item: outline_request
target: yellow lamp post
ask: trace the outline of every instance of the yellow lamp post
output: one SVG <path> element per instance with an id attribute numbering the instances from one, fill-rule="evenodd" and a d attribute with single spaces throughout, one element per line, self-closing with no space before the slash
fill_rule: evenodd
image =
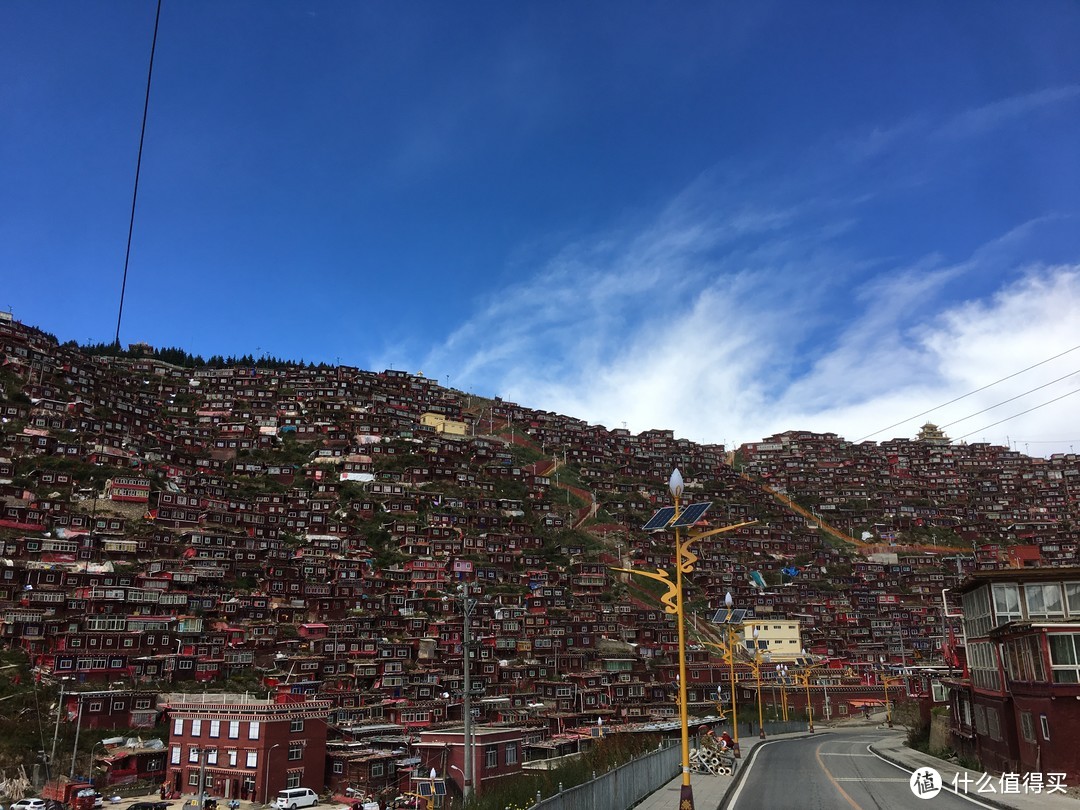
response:
<path id="1" fill-rule="evenodd" d="M 759 739 L 766 739 L 766 735 L 763 724 L 763 707 L 761 693 L 761 679 L 760 675 L 761 665 L 761 653 L 758 641 L 759 632 L 759 628 L 755 626 L 752 634 L 755 648 L 754 669 L 756 681 L 759 722 Z"/>
<path id="2" fill-rule="evenodd" d="M 776 667 L 777 678 L 780 682 L 782 718 L 785 723 L 789 718 L 788 713 L 787 694 L 786 696 L 788 668 L 785 664 L 777 664 Z"/>
<path id="3" fill-rule="evenodd" d="M 741 756 L 739 744 L 737 710 L 737 695 L 735 673 L 735 654 L 738 642 L 738 626 L 730 623 L 725 623 L 725 643 L 722 645 L 711 642 L 702 642 L 708 646 L 714 647 L 722 651 L 722 659 L 729 667 L 731 698 L 733 754 L 737 758 Z M 730 614 L 733 604 L 732 595 L 728 592 L 725 598 L 725 604 Z"/>
<path id="4" fill-rule="evenodd" d="M 685 627 L 683 583 L 684 574 L 692 573 L 698 557 L 690 551 L 689 546 L 700 539 L 748 525 L 753 521 L 696 533 L 689 530 L 702 517 L 711 504 L 693 504 L 688 507 L 689 518 L 681 513 L 681 505 L 684 483 L 680 472 L 675 468 L 669 480 L 669 487 L 674 503 L 674 509 L 666 508 L 659 511 L 645 524 L 644 529 L 650 531 L 672 528 L 675 533 L 676 557 L 675 561 L 676 577 L 674 582 L 666 570 L 651 572 L 613 567 L 611 570 L 647 577 L 666 584 L 668 590 L 660 599 L 667 613 L 675 615 L 678 635 L 679 681 L 678 698 L 681 729 L 682 775 L 679 810 L 695 810 L 690 775 Z M 687 538 L 682 540 L 680 529 L 685 526 Z"/>
<path id="5" fill-rule="evenodd" d="M 810 695 L 809 685 L 811 673 L 809 669 L 805 671 L 795 673 L 794 676 L 804 686 L 805 692 L 805 698 L 809 721 L 809 733 L 815 733 L 814 725 L 813 710 Z"/>
<path id="6" fill-rule="evenodd" d="M 742 756 L 739 745 L 739 738 L 737 714 L 737 692 L 735 674 L 735 654 L 738 637 L 737 627 L 733 624 L 726 624 L 728 649 L 727 660 L 729 668 L 732 710 L 733 752 L 736 757 Z M 725 606 L 729 612 L 733 609 L 734 602 L 731 592 L 727 592 L 725 596 Z"/>
<path id="7" fill-rule="evenodd" d="M 695 810 L 690 775 L 686 654 L 683 573 L 690 573 L 697 558 L 681 543 L 679 527 L 675 527 L 675 542 L 677 551 L 676 568 L 676 619 L 678 635 L 679 679 L 679 708 L 681 728 L 682 782 L 679 810 Z M 674 500 L 675 511 L 673 521 L 678 520 L 684 483 L 681 475 L 676 467 L 669 480 L 669 488 Z"/>
<path id="8" fill-rule="evenodd" d="M 888 728 L 893 728 L 893 723 L 892 712 L 888 690 L 889 686 L 896 683 L 905 682 L 904 676 L 882 676 L 882 680 L 885 700 L 886 720 Z"/>

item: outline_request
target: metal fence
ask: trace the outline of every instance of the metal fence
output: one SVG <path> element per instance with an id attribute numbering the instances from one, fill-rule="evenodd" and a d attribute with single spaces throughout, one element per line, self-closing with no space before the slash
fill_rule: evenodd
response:
<path id="1" fill-rule="evenodd" d="M 666 746 L 585 783 L 568 789 L 535 804 L 536 810 L 623 810 L 633 806 L 668 783 L 681 772 L 681 748 L 676 740 L 668 740 Z M 766 736 L 806 732 L 809 728 L 806 720 L 766 721 L 764 725 Z M 751 735 L 755 737 L 759 734 L 759 726 L 755 723 L 740 724 L 740 736 Z"/>
<path id="2" fill-rule="evenodd" d="M 681 748 L 677 744 L 648 754 L 586 783 L 566 790 L 553 797 L 541 801 L 534 807 L 544 810 L 622 810 L 632 806 L 662 787 L 681 772 Z"/>
<path id="3" fill-rule="evenodd" d="M 765 721 L 764 728 L 767 737 L 783 734 L 807 732 L 809 728 L 808 720 L 804 719 L 799 720 L 779 721 Z M 759 731 L 756 721 L 753 725 L 753 734 L 757 735 Z"/>

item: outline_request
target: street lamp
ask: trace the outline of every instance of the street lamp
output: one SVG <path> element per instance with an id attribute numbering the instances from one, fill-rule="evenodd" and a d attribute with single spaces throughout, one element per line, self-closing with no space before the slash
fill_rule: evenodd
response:
<path id="1" fill-rule="evenodd" d="M 674 529 L 676 550 L 675 559 L 676 577 L 673 583 L 667 570 L 648 572 L 618 567 L 611 570 L 648 577 L 664 584 L 668 590 L 659 600 L 665 607 L 665 612 L 675 615 L 678 635 L 679 679 L 678 697 L 681 731 L 682 775 L 679 810 L 694 810 L 694 801 L 690 778 L 685 619 L 683 584 L 684 575 L 693 572 L 698 557 L 690 551 L 689 546 L 700 539 L 739 528 L 755 521 L 751 521 L 729 526 L 695 533 L 690 530 L 712 504 L 708 503 L 691 505 L 689 518 L 681 513 L 681 500 L 684 489 L 684 483 L 680 472 L 676 468 L 669 478 L 669 488 L 674 501 L 674 509 L 666 507 L 657 512 L 643 527 L 647 531 Z M 684 541 L 680 529 L 685 526 L 687 536 Z"/>
<path id="2" fill-rule="evenodd" d="M 461 768 L 453 764 L 450 764 L 448 769 L 456 771 L 462 776 L 463 784 L 464 784 L 465 775 Z"/>
<path id="3" fill-rule="evenodd" d="M 734 752 L 737 757 L 740 753 L 737 714 L 737 697 L 734 662 L 735 656 L 735 643 L 737 639 L 737 632 L 734 625 L 728 625 L 728 655 L 732 710 L 733 746 Z M 729 590 L 725 596 L 725 606 L 729 612 L 733 609 L 734 601 L 732 595 Z"/>
<path id="4" fill-rule="evenodd" d="M 786 692 L 788 669 L 787 665 L 783 664 L 777 664 L 776 669 L 777 677 L 780 682 L 782 718 L 784 722 L 788 722 L 788 708 Z"/>
<path id="5" fill-rule="evenodd" d="M 477 601 L 468 597 L 468 583 L 462 583 L 463 638 L 462 642 L 463 656 L 463 744 L 465 761 L 463 793 L 463 805 L 468 805 L 473 791 L 474 771 L 472 735 L 471 680 L 471 657 L 470 620 Z"/>
<path id="6" fill-rule="evenodd" d="M 729 685 L 731 700 L 732 722 L 732 752 L 734 757 L 740 757 L 738 735 L 736 682 L 734 672 L 734 654 L 737 641 L 737 632 L 733 626 L 726 626 L 725 643 L 721 644 L 703 641 L 704 645 L 714 647 L 720 650 L 722 654 L 722 661 L 729 666 Z M 722 720 L 723 716 L 722 686 L 717 684 L 717 704 Z"/>
<path id="7" fill-rule="evenodd" d="M 675 527 L 676 561 L 676 618 L 678 634 L 679 674 L 679 707 L 681 728 L 682 784 L 679 806 L 680 810 L 694 810 L 694 802 L 690 776 L 688 714 L 686 651 L 683 579 L 684 567 L 692 570 L 693 557 L 684 565 L 684 550 L 680 538 L 679 528 Z M 676 521 L 679 514 L 684 485 L 681 474 L 677 468 L 672 473 L 669 480 L 669 488 L 674 501 Z"/>
<path id="8" fill-rule="evenodd" d="M 473 791 L 474 771 L 472 737 L 471 676 L 471 658 L 470 651 L 471 645 L 470 622 L 478 601 L 468 596 L 468 583 L 462 582 L 459 588 L 463 617 L 462 651 L 463 655 L 463 698 L 462 707 L 463 731 L 464 771 L 459 770 L 463 778 L 462 796 L 464 804 L 468 804 Z M 448 601 L 448 597 L 443 597 L 444 602 Z"/>
<path id="9" fill-rule="evenodd" d="M 754 666 L 756 681 L 756 686 L 759 721 L 759 738 L 763 740 L 766 739 L 766 735 L 763 724 L 763 708 L 761 694 L 761 679 L 760 675 L 761 661 L 761 657 L 759 641 L 759 629 L 755 624 L 752 634 L 754 646 Z"/>
<path id="10" fill-rule="evenodd" d="M 264 778 L 263 805 L 269 805 L 268 786 L 268 781 L 270 772 L 271 756 L 273 750 L 281 745 L 280 743 L 276 743 L 267 750 L 264 766 L 265 767 Z"/>
<path id="11" fill-rule="evenodd" d="M 814 726 L 813 707 L 811 701 L 809 685 L 811 672 L 806 671 L 800 674 L 805 688 L 805 693 L 808 716 L 809 727 L 808 728 L 810 734 L 815 732 Z"/>

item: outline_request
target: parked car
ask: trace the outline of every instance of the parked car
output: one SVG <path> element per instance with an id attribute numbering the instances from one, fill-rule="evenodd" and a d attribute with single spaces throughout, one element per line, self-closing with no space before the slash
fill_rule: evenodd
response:
<path id="1" fill-rule="evenodd" d="M 139 801 L 131 804 L 128 808 L 128 810 L 168 810 L 170 803 L 163 801 Z"/>
<path id="2" fill-rule="evenodd" d="M 46 800 L 39 798 L 24 798 L 12 803 L 10 807 L 13 810 L 46 810 Z"/>
<path id="3" fill-rule="evenodd" d="M 296 810 L 299 808 L 311 806 L 318 804 L 318 794 L 309 788 L 288 788 L 283 790 L 279 791 L 274 802 L 274 807 L 280 810 Z"/>

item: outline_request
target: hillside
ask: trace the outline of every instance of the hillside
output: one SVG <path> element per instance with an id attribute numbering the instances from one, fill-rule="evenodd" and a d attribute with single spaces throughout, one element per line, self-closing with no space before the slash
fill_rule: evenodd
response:
<path id="1" fill-rule="evenodd" d="M 670 568 L 673 536 L 640 530 L 654 510 L 671 502 L 666 483 L 673 468 L 682 470 L 690 502 L 709 501 L 708 528 L 755 520 L 755 524 L 701 542 L 685 594 L 703 640 L 714 637 L 703 625 L 730 592 L 736 604 L 764 616 L 800 618 L 805 649 L 841 661 L 934 660 L 942 636 L 939 593 L 973 568 L 1009 564 L 1010 554 L 1047 564 L 1075 561 L 1077 456 L 1033 459 L 1001 447 L 904 440 L 852 445 L 840 437 L 791 431 L 736 449 L 696 444 L 660 428 L 635 435 L 509 402 L 477 398 L 405 372 L 267 362 L 206 363 L 173 349 L 156 356 L 63 346 L 35 328 L 0 322 L 0 498 L 0 627 L 6 647 L 37 672 L 47 706 L 66 674 L 88 687 L 122 684 L 157 691 L 267 689 L 299 684 L 334 702 L 332 720 L 338 727 L 383 721 L 421 729 L 460 718 L 459 696 L 463 669 L 458 584 L 473 583 L 481 672 L 472 679 L 487 696 L 510 699 L 484 705 L 484 720 L 586 725 L 602 715 L 612 724 L 668 716 L 674 701 L 675 626 L 657 605 L 655 583 L 610 572 L 609 567 Z M 693 659 L 701 684 L 690 699 L 699 713 L 711 711 L 719 660 L 703 649 Z M 619 687 L 598 680 L 615 640 L 634 663 Z M 25 748 L 0 764 L 34 764 Z M 0 672 L 0 688 L 22 692 Z"/>

